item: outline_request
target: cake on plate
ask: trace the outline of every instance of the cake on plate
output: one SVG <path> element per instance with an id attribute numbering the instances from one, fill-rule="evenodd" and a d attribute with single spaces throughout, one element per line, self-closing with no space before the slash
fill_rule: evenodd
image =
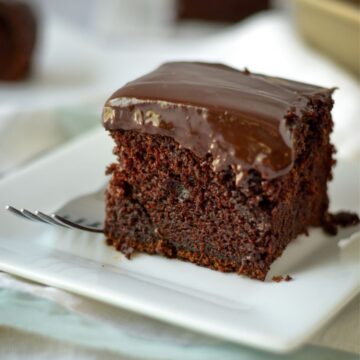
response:
<path id="1" fill-rule="evenodd" d="M 331 114 L 333 89 L 242 71 L 220 64 L 193 62 L 171 62 L 162 65 L 154 71 L 127 84 L 114 93 L 104 105 L 103 124 L 115 142 L 114 153 L 118 160 L 107 168 L 107 173 L 111 175 L 106 195 L 105 234 L 108 242 L 129 257 L 135 251 L 181 259 L 210 268 L 226 272 L 237 272 L 263 281 L 271 265 L 297 235 L 307 233 L 309 227 L 324 225 L 329 217 L 328 206 L 327 184 L 331 177 L 334 148 L 329 139 L 333 126 Z"/>

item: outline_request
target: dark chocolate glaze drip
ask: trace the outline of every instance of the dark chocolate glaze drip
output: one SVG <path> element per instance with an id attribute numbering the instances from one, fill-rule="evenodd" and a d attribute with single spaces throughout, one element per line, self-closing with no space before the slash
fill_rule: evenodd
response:
<path id="1" fill-rule="evenodd" d="M 103 115 L 103 123 L 106 129 L 136 130 L 142 132 L 172 137 L 183 147 L 189 149 L 199 157 L 203 157 L 208 153 L 212 154 L 214 171 L 219 171 L 231 166 L 237 175 L 237 180 L 241 180 L 244 173 L 251 168 L 258 170 L 264 179 L 272 179 L 283 175 L 291 170 L 294 160 L 294 152 L 291 133 L 285 122 L 287 117 L 300 116 L 308 108 L 312 96 L 328 96 L 332 90 L 292 81 L 255 74 L 245 71 L 240 71 L 224 65 L 192 62 L 175 62 L 164 64 L 154 71 L 126 85 L 114 93 L 106 103 Z"/>

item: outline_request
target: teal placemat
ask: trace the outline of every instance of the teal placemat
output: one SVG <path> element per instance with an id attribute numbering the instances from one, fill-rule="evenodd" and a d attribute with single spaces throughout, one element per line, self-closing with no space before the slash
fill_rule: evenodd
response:
<path id="1" fill-rule="evenodd" d="M 194 335 L 197 339 L 194 343 L 188 342 L 181 344 L 162 340 L 156 341 L 142 337 L 135 334 L 122 331 L 106 323 L 72 312 L 52 301 L 34 296 L 28 293 L 0 287 L 0 325 L 10 327 L 63 341 L 96 349 L 102 349 L 126 355 L 149 359 L 190 359 L 207 359 L 240 360 L 244 359 L 255 360 L 271 360 L 275 359 L 294 360 L 336 360 L 341 359 L 348 360 L 356 360 L 360 358 L 355 354 L 313 346 L 307 346 L 291 354 L 285 355 L 272 354 L 223 341 L 210 338 L 205 342 L 198 341 L 198 334 Z"/>

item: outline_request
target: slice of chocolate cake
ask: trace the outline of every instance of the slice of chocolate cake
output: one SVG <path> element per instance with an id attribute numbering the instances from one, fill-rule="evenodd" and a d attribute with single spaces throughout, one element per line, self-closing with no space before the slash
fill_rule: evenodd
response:
<path id="1" fill-rule="evenodd" d="M 24 79 L 29 75 L 36 41 L 37 25 L 35 15 L 31 8 L 26 3 L 16 1 L 0 0 L 0 80 L 13 81 Z"/>
<path id="2" fill-rule="evenodd" d="M 331 95 L 333 90 L 282 79 L 241 71 L 219 64 L 176 62 L 164 64 L 151 73 L 125 85 L 111 96 L 104 108 L 103 123 L 116 143 L 114 152 L 119 160 L 107 168 L 111 178 L 107 191 L 105 233 L 109 243 L 129 257 L 134 250 L 178 258 L 221 271 L 234 272 L 263 280 L 274 260 L 279 257 L 289 242 L 301 233 L 306 233 L 309 227 L 322 225 L 327 215 L 328 204 L 327 183 L 331 176 L 334 149 L 329 140 L 333 125 L 330 111 L 333 105 Z"/>

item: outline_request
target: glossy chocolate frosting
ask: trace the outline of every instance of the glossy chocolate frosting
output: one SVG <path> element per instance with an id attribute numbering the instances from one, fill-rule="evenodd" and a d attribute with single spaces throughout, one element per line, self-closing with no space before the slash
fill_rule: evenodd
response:
<path id="1" fill-rule="evenodd" d="M 332 90 L 292 81 L 255 74 L 245 71 L 239 71 L 224 65 L 193 62 L 174 62 L 164 64 L 149 74 L 127 84 L 114 93 L 106 103 L 103 114 L 103 123 L 106 129 L 136 130 L 144 133 L 165 135 L 174 138 L 181 146 L 190 150 L 201 158 L 210 152 L 213 160 L 212 164 L 215 171 L 220 171 L 231 165 L 239 181 L 244 173 L 251 168 L 258 170 L 266 180 L 286 174 L 292 167 L 294 160 L 294 152 L 291 132 L 286 123 L 287 116 L 300 116 L 306 109 L 312 96 L 328 96 Z"/>

